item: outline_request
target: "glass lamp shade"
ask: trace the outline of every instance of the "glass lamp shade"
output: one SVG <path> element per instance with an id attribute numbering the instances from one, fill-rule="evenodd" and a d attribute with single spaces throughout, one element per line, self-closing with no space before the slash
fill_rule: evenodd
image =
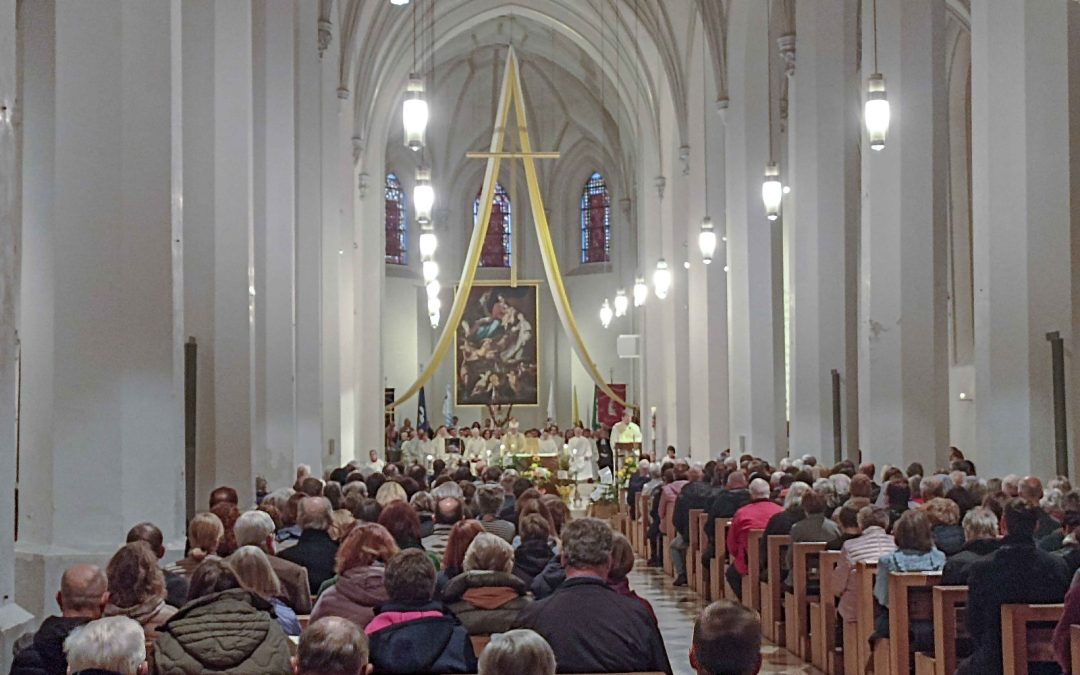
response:
<path id="1" fill-rule="evenodd" d="M 441 286 L 440 282 L 436 279 L 427 283 L 426 288 L 427 296 L 429 300 L 433 298 L 438 298 L 441 291 Z"/>
<path id="2" fill-rule="evenodd" d="M 416 151 L 423 147 L 426 128 L 428 120 L 428 106 L 423 97 L 424 89 L 423 81 L 418 75 L 412 74 L 409 80 L 406 97 L 402 109 L 402 116 L 404 132 L 404 144 L 410 149 Z"/>
<path id="3" fill-rule="evenodd" d="M 632 289 L 633 295 L 634 307 L 642 307 L 646 302 L 648 295 L 648 287 L 644 277 L 638 276 Z"/>
<path id="4" fill-rule="evenodd" d="M 437 248 L 437 238 L 434 232 L 429 230 L 422 232 L 419 238 L 419 249 L 423 260 L 428 260 L 432 258 Z"/>
<path id="5" fill-rule="evenodd" d="M 666 298 L 671 287 L 672 281 L 672 276 L 668 265 L 662 257 L 658 262 L 653 275 L 653 280 L 654 292 L 657 298 L 661 300 Z"/>
<path id="6" fill-rule="evenodd" d="M 427 302 L 429 315 L 439 313 L 441 309 L 441 301 L 437 296 L 431 297 L 430 295 Z"/>
<path id="7" fill-rule="evenodd" d="M 431 223 L 431 214 L 435 199 L 435 194 L 433 186 L 431 184 L 431 173 L 429 169 L 422 168 L 417 170 L 416 181 L 413 192 L 413 200 L 416 211 L 417 223 L 423 226 Z"/>
<path id="8" fill-rule="evenodd" d="M 703 262 L 707 265 L 711 263 L 717 247 L 717 237 L 711 219 L 707 216 L 702 220 L 698 243 Z"/>
<path id="9" fill-rule="evenodd" d="M 605 298 L 602 304 L 599 314 L 601 323 L 605 329 L 609 327 L 614 315 L 612 308 L 607 298 Z"/>
<path id="10" fill-rule="evenodd" d="M 438 263 L 433 260 L 425 260 L 422 264 L 422 271 L 425 284 L 430 283 L 438 278 L 439 270 Z"/>
<path id="11" fill-rule="evenodd" d="M 627 314 L 629 306 L 629 299 L 626 293 L 625 289 L 619 289 L 614 300 L 614 312 L 616 317 L 621 317 Z"/>
<path id="12" fill-rule="evenodd" d="M 779 176 L 778 164 L 774 163 L 769 163 L 766 168 L 764 179 L 762 185 L 762 197 L 768 219 L 771 221 L 778 219 L 783 192 Z"/>
<path id="13" fill-rule="evenodd" d="M 868 80 L 868 91 L 864 109 L 864 117 L 869 143 L 872 150 L 879 151 L 884 148 L 890 121 L 890 109 L 886 94 L 884 77 L 879 73 L 874 73 Z"/>
<path id="14" fill-rule="evenodd" d="M 390 4 L 392 5 L 399 6 L 403 6 L 408 4 L 410 0 L 390 0 Z"/>
<path id="15" fill-rule="evenodd" d="M 429 312 L 429 318 L 432 328 L 437 329 L 441 321 L 441 314 L 439 310 L 434 312 Z"/>

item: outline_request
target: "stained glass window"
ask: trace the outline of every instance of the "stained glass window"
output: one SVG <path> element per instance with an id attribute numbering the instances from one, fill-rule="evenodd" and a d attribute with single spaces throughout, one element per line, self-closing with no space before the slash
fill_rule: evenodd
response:
<path id="1" fill-rule="evenodd" d="M 488 229 L 481 252 L 480 267 L 511 267 L 511 240 L 512 228 L 511 219 L 512 213 L 511 204 L 508 194 L 500 183 L 496 183 L 494 199 Z M 473 215 L 475 224 L 479 218 L 481 206 L 480 201 L 482 187 L 474 201 Z"/>
<path id="2" fill-rule="evenodd" d="M 385 199 L 385 262 L 393 264 L 404 265 L 408 264 L 408 234 L 406 202 L 406 197 L 399 180 L 394 172 L 389 172 L 386 177 L 384 201 Z"/>
<path id="3" fill-rule="evenodd" d="M 582 264 L 608 262 L 610 258 L 610 196 L 603 177 L 599 172 L 594 172 L 585 184 L 580 200 L 581 222 L 581 260 Z"/>

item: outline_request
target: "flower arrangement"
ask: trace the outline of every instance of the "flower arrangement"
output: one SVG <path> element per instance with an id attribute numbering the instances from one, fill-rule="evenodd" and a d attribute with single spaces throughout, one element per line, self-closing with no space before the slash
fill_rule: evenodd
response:
<path id="1" fill-rule="evenodd" d="M 638 471 L 639 466 L 637 458 L 631 455 L 625 457 L 622 467 L 617 471 L 616 476 L 620 484 L 627 486 L 630 480 Z"/>

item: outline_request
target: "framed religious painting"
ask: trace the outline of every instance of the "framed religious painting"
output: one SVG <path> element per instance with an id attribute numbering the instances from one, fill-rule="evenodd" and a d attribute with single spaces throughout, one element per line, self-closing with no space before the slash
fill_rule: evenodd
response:
<path id="1" fill-rule="evenodd" d="M 504 283 L 475 282 L 469 292 L 462 319 L 455 332 L 455 402 L 461 406 L 539 406 L 539 369 L 537 340 L 539 315 L 537 282 L 520 282 L 515 286 Z"/>

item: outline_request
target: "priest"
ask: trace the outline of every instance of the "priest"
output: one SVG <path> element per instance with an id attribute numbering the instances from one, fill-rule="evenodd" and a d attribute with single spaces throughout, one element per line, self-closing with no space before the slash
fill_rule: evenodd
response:
<path id="1" fill-rule="evenodd" d="M 640 427 L 633 421 L 630 407 L 623 410 L 621 421 L 615 424 L 612 430 L 611 439 L 616 445 L 624 443 L 633 443 L 640 444 L 642 441 L 642 435 Z"/>

